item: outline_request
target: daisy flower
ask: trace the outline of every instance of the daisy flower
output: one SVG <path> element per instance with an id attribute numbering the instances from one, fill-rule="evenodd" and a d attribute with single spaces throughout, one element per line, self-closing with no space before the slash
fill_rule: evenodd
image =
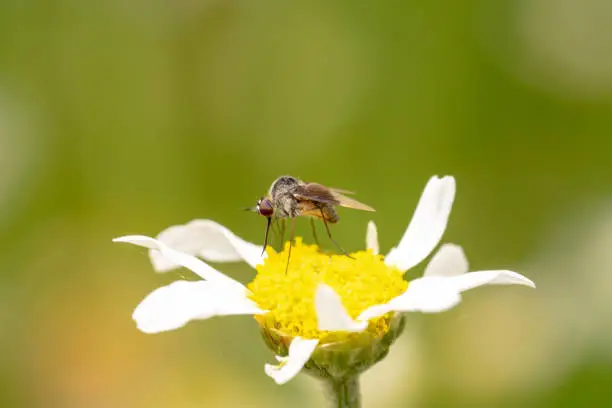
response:
<path id="1" fill-rule="evenodd" d="M 404 272 L 426 259 L 439 243 L 445 230 L 455 195 L 455 181 L 453 177 L 431 177 L 425 188 L 409 225 L 399 242 L 386 256 L 380 255 L 376 227 L 372 221 L 368 224 L 365 250 L 352 253 L 351 257 L 321 253 L 316 245 L 307 245 L 297 238 L 292 251 L 289 268 L 286 272 L 288 242 L 280 253 L 270 248 L 262 255 L 262 246 L 247 242 L 212 220 L 195 220 L 183 225 L 170 227 L 154 238 L 139 235 L 116 238 L 114 242 L 125 242 L 148 248 L 151 261 L 155 271 L 165 272 L 182 266 L 189 269 L 203 279 L 196 282 L 180 280 L 154 290 L 136 307 L 133 316 L 138 328 L 145 333 L 156 333 L 180 328 L 190 321 L 225 315 L 252 315 L 259 325 L 265 342 L 275 352 L 278 364 L 265 364 L 265 373 L 279 384 L 286 383 L 303 370 L 327 380 L 338 399 L 358 398 L 356 379 L 358 375 L 384 357 L 403 328 L 405 312 L 437 313 L 447 310 L 458 304 L 463 291 L 488 284 L 516 284 L 536 287 L 531 280 L 515 272 L 504 270 L 468 272 L 468 263 L 461 247 L 451 244 L 442 245 L 426 267 L 423 277 L 407 282 L 404 278 Z M 246 286 L 211 267 L 204 260 L 212 262 L 244 261 L 257 270 L 255 278 Z M 358 402 L 347 401 L 345 406 L 358 406 Z"/>

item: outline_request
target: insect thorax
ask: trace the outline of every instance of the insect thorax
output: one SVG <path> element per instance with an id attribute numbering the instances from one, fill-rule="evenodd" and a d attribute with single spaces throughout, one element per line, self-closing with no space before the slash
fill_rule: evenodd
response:
<path id="1" fill-rule="evenodd" d="M 281 176 L 274 181 L 271 186 L 269 193 L 273 200 L 281 195 L 288 194 L 292 194 L 300 183 L 298 179 L 294 177 L 290 176 Z"/>
<path id="2" fill-rule="evenodd" d="M 278 218 L 291 218 L 299 216 L 300 212 L 298 207 L 298 203 L 293 194 L 300 183 L 298 179 L 290 176 L 281 176 L 273 182 L 270 188 L 269 194 L 272 200 L 275 210 L 275 216 Z"/>

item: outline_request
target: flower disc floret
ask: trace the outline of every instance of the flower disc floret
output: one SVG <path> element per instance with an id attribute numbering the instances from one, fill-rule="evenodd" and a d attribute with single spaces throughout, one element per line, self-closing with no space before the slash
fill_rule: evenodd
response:
<path id="1" fill-rule="evenodd" d="M 382 256 L 373 254 L 370 250 L 352 253 L 350 257 L 343 255 L 333 255 L 322 253 L 316 245 L 305 245 L 298 237 L 291 252 L 290 264 L 287 270 L 288 242 L 282 252 L 278 253 L 271 249 L 266 250 L 268 255 L 263 264 L 257 266 L 257 276 L 248 286 L 252 293 L 250 298 L 269 313 L 255 317 L 262 326 L 275 329 L 289 336 L 334 341 L 349 334 L 329 332 L 318 330 L 315 308 L 315 292 L 319 284 L 327 284 L 340 296 L 343 305 L 350 316 L 355 319 L 359 314 L 370 306 L 386 303 L 406 290 L 408 283 L 403 279 L 403 275 L 397 268 L 388 266 L 384 263 Z M 367 331 L 377 336 L 383 335 L 388 329 L 389 315 L 370 320 Z"/>

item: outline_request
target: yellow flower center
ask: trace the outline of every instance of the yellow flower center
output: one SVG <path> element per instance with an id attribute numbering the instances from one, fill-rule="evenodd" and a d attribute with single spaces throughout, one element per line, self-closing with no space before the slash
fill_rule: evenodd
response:
<path id="1" fill-rule="evenodd" d="M 383 256 L 373 254 L 370 250 L 351 253 L 352 259 L 344 255 L 332 255 L 321 253 L 316 245 L 303 245 L 301 238 L 297 238 L 291 253 L 288 270 L 286 272 L 287 262 L 288 242 L 282 252 L 276 253 L 271 247 L 267 251 L 268 256 L 262 265 L 257 266 L 257 277 L 247 286 L 252 292 L 251 299 L 270 313 L 257 316 L 257 320 L 262 326 L 277 330 L 288 336 L 298 336 L 311 339 L 320 339 L 324 342 L 336 341 L 351 335 L 347 333 L 334 333 L 318 330 L 314 301 L 315 290 L 319 284 L 324 283 L 332 287 L 341 298 L 344 306 L 351 317 L 355 318 L 368 307 L 387 302 L 405 291 L 409 283 L 403 279 L 403 274 L 396 268 L 388 266 L 383 262 Z M 367 331 L 377 336 L 383 335 L 389 328 L 390 314 L 370 321 Z"/>

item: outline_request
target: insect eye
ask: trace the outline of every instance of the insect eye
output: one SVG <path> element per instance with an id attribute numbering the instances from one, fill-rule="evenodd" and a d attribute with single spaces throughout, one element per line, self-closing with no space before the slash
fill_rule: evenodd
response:
<path id="1" fill-rule="evenodd" d="M 267 217 L 271 217 L 273 214 L 273 207 L 271 201 L 263 198 L 258 201 L 257 208 L 258 213 L 263 216 Z"/>

